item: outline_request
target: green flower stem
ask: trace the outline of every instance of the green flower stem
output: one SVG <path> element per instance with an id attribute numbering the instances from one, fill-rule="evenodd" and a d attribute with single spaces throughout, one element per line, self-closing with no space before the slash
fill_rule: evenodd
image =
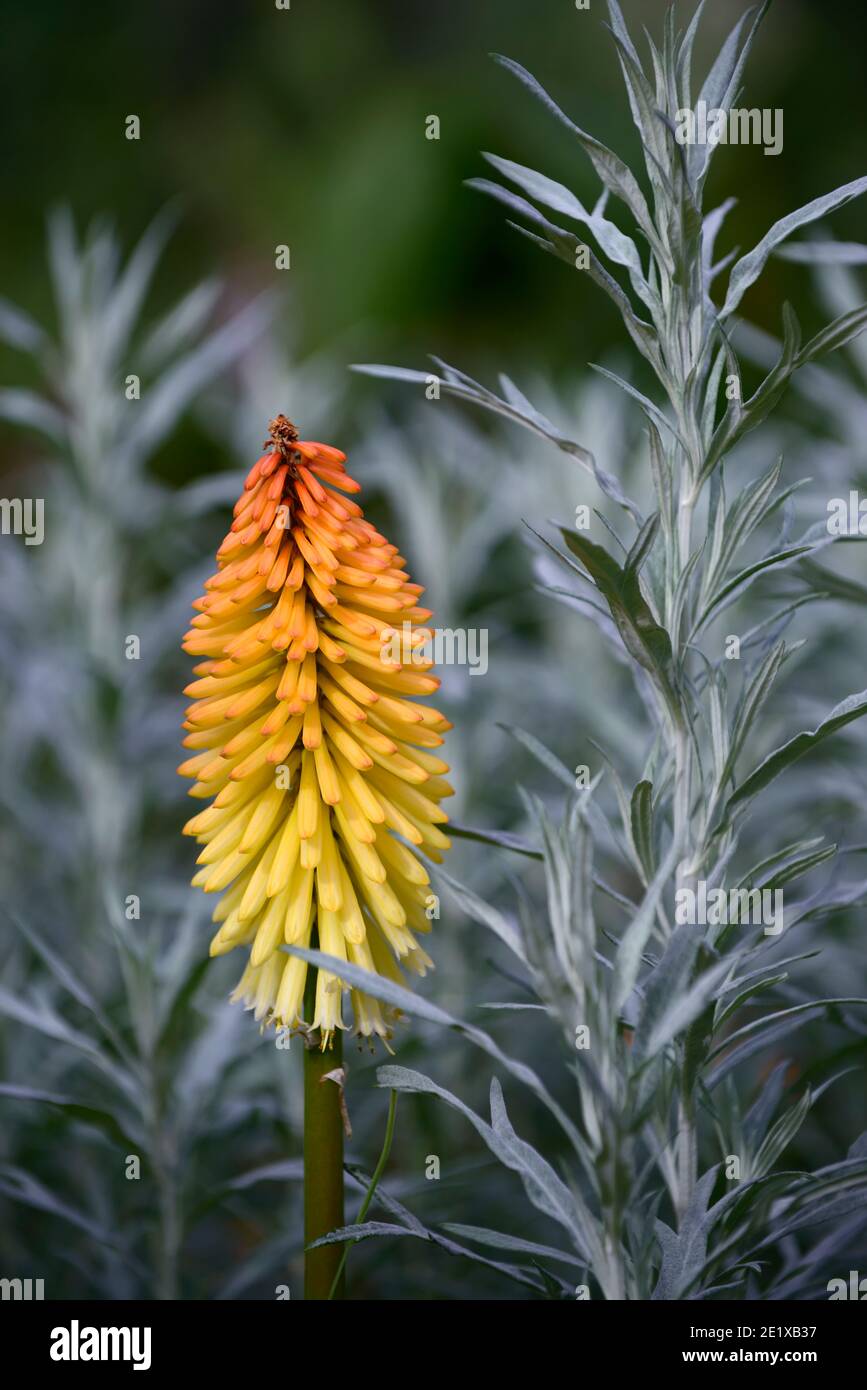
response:
<path id="1" fill-rule="evenodd" d="M 382 1150 L 366 1194 L 358 1214 L 357 1223 L 361 1224 L 365 1219 L 377 1187 L 388 1161 L 391 1149 L 395 1125 L 396 1107 L 398 1094 L 397 1090 L 391 1090 L 385 1137 Z M 342 1278 L 350 1246 L 358 1242 L 355 1240 L 344 1245 L 339 1265 L 329 1293 L 329 1300 L 335 1297 L 339 1282 Z"/>
<path id="2" fill-rule="evenodd" d="M 318 1045 L 318 1033 L 306 1036 L 304 1058 L 304 1165 L 305 1299 L 324 1300 L 346 1296 L 341 1246 L 334 1244 L 308 1249 L 314 1240 L 344 1225 L 343 1121 L 340 1108 L 341 1090 L 336 1082 L 327 1078 L 329 1074 L 342 1066 L 342 1035 L 337 1029 L 331 1050 L 323 1052 Z M 317 971 L 310 967 L 305 994 L 305 1016 L 312 1019 L 315 1003 Z"/>
<path id="3" fill-rule="evenodd" d="M 678 1127 L 676 1145 L 677 1158 L 676 1177 L 676 1197 L 675 1204 L 678 1228 L 682 1229 L 693 1200 L 697 1178 L 698 1150 L 698 1137 L 695 1119 L 693 1097 L 683 1090 L 678 1105 Z"/>

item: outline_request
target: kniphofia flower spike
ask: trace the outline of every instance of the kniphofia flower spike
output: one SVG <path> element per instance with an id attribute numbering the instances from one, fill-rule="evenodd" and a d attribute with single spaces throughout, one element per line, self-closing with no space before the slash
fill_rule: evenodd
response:
<path id="1" fill-rule="evenodd" d="M 428 657 L 430 611 L 418 606 L 422 588 L 410 582 L 397 549 L 376 531 L 350 496 L 361 488 L 345 471 L 342 451 L 301 439 L 283 415 L 270 424 L 271 447 L 250 469 L 231 529 L 217 552 L 218 571 L 206 583 L 184 649 L 202 659 L 185 693 L 194 698 L 187 712 L 185 745 L 192 754 L 178 771 L 196 780 L 190 795 L 212 802 L 184 827 L 203 847 L 193 885 L 223 895 L 216 908 L 212 956 L 247 947 L 250 956 L 235 994 L 264 1023 L 321 1030 L 323 1046 L 344 1026 L 341 983 L 329 972 L 318 972 L 314 1018 L 302 1018 L 307 964 L 279 949 L 283 943 L 310 946 L 315 927 L 320 950 L 402 983 L 401 966 L 423 975 L 432 962 L 413 934 L 428 931 L 429 877 L 413 848 L 438 861 L 450 843 L 439 827 L 448 820 L 439 803 L 452 792 L 436 751 L 449 724 L 440 713 L 415 699 L 438 689 Z M 395 1013 L 353 989 L 354 1028 L 359 1034 L 389 1036 Z"/>

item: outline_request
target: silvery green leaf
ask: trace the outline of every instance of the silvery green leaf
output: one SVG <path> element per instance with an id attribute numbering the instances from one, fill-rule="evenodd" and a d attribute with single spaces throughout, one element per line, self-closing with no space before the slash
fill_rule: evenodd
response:
<path id="1" fill-rule="evenodd" d="M 639 574 L 650 556 L 657 539 L 660 522 L 659 514 L 655 513 L 646 520 L 627 555 L 623 573 L 630 576 Z"/>
<path id="2" fill-rule="evenodd" d="M 401 1225 L 421 1235 L 428 1229 L 414 1214 L 380 1183 L 375 1187 L 375 1203 L 390 1215 L 395 1216 Z M 362 1191 L 368 1192 L 373 1184 L 373 1175 L 352 1162 L 345 1162 L 344 1169 L 355 1181 Z"/>
<path id="3" fill-rule="evenodd" d="M 697 620 L 693 633 L 693 637 L 712 619 L 741 597 L 748 588 L 760 577 L 768 571 L 788 567 L 797 560 L 813 552 L 817 547 L 809 545 L 800 545 L 766 557 L 747 567 L 727 581 L 715 592 Z"/>
<path id="4" fill-rule="evenodd" d="M 519 1174 L 531 1203 L 568 1231 L 580 1254 L 585 1257 L 584 1237 L 576 1218 L 575 1206 L 570 1191 L 546 1161 L 528 1144 L 518 1138 L 508 1122 L 502 1103 L 502 1094 L 495 1080 L 491 1084 L 492 1125 L 488 1124 L 460 1099 L 422 1074 L 399 1066 L 386 1065 L 377 1069 L 377 1081 L 380 1086 L 399 1091 L 435 1095 L 466 1118 L 501 1163 Z"/>
<path id="5" fill-rule="evenodd" d="M 673 535 L 675 525 L 674 518 L 674 492 L 671 462 L 666 453 L 659 432 L 651 420 L 648 430 L 651 465 L 661 524 L 668 537 Z"/>
<path id="6" fill-rule="evenodd" d="M 749 802 L 772 781 L 796 761 L 830 736 L 867 713 L 867 690 L 849 697 L 834 708 L 828 717 L 814 731 L 805 731 L 795 736 L 766 758 L 729 798 L 721 819 L 714 829 L 714 834 L 719 834 L 728 827 L 735 812 Z"/>
<path id="7" fill-rule="evenodd" d="M 740 303 L 744 294 L 760 276 L 771 254 L 797 229 L 823 217 L 841 207 L 867 191 L 867 176 L 852 181 L 832 192 L 822 196 L 778 221 L 755 248 L 737 262 L 731 273 L 726 301 L 721 313 L 723 318 L 731 315 Z"/>
<path id="8" fill-rule="evenodd" d="M 716 57 L 700 91 L 699 100 L 703 102 L 709 110 L 721 108 L 738 66 L 739 46 L 740 35 L 749 14 L 743 13 L 737 20 Z"/>
<path id="9" fill-rule="evenodd" d="M 585 569 L 571 556 L 562 551 L 544 536 L 527 523 L 527 529 L 539 543 L 546 550 L 569 571 L 577 576 L 584 583 L 588 583 L 588 575 Z M 604 608 L 591 600 L 587 600 L 597 614 L 601 615 L 613 627 Z"/>
<path id="10" fill-rule="evenodd" d="M 734 773 L 738 757 L 754 725 L 761 710 L 769 697 L 785 658 L 786 646 L 785 641 L 780 641 L 762 661 L 746 687 L 736 715 L 731 735 L 730 748 L 717 784 L 722 791 Z"/>
<path id="11" fill-rule="evenodd" d="M 762 1142 L 750 1165 L 752 1177 L 764 1177 L 774 1166 L 780 1156 L 792 1141 L 800 1129 L 813 1103 L 813 1097 L 809 1085 L 799 1100 L 776 1121 Z"/>
<path id="12" fill-rule="evenodd" d="M 784 1059 L 776 1064 L 761 1086 L 756 1100 L 744 1118 L 744 1134 L 753 1147 L 761 1144 L 786 1087 L 786 1079 L 791 1063 L 789 1059 Z"/>
<path id="13" fill-rule="evenodd" d="M 333 1244 L 356 1243 L 372 1237 L 383 1236 L 415 1236 L 428 1241 L 432 1235 L 426 1230 L 419 1232 L 402 1225 L 373 1220 L 369 1220 L 359 1224 L 352 1224 L 340 1227 L 311 1242 L 306 1248 L 312 1250 Z"/>
<path id="14" fill-rule="evenodd" d="M 91 1015 L 118 1055 L 128 1062 L 129 1058 L 123 1042 L 113 1024 L 85 984 L 80 980 L 62 957 L 47 945 L 37 932 L 33 931 L 17 913 L 7 909 L 7 915 L 48 970 L 73 999 Z"/>
<path id="15" fill-rule="evenodd" d="M 571 1253 L 486 1228 L 458 1223 L 448 1222 L 443 1225 L 444 1230 L 468 1240 L 495 1248 L 557 1261 L 581 1268 L 587 1268 L 583 1261 Z"/>
<path id="16" fill-rule="evenodd" d="M 699 945 L 699 937 L 695 929 L 686 925 L 678 925 L 675 929 L 660 960 L 650 971 L 644 981 L 644 991 L 641 1011 L 633 1043 L 632 1052 L 635 1063 L 639 1066 L 653 1055 L 648 1050 L 648 1043 L 658 1025 L 671 1005 L 672 1000 L 679 998 L 687 987 Z"/>
<path id="17" fill-rule="evenodd" d="M 558 972 L 576 999 L 582 999 L 589 976 L 594 929 L 592 898 L 592 840 L 580 799 L 571 803 L 564 827 L 554 827 L 538 798 L 529 798 L 529 807 L 540 829 L 545 857 L 546 892 L 551 935 L 558 963 Z M 595 788 L 598 778 L 579 795 L 586 800 Z"/>
<path id="18" fill-rule="evenodd" d="M 492 931 L 513 953 L 520 961 L 525 962 L 526 958 L 519 932 L 506 917 L 438 867 L 436 874 L 437 885 L 444 885 L 448 895 L 452 900 L 468 917 Z"/>
<path id="19" fill-rule="evenodd" d="M 229 1191 L 243 1191 L 262 1182 L 287 1182 L 303 1180 L 304 1172 L 303 1159 L 294 1158 L 261 1165 L 234 1178 L 226 1185 Z"/>
<path id="20" fill-rule="evenodd" d="M 79 312 L 82 295 L 83 263 L 77 253 L 75 230 L 71 212 L 67 206 L 52 210 L 48 219 L 48 241 L 49 261 L 55 297 L 59 308 L 64 340 L 69 342 L 74 333 L 76 319 L 81 317 Z"/>
<path id="21" fill-rule="evenodd" d="M 708 691 L 709 703 L 709 721 L 711 735 L 714 772 L 719 781 L 722 776 L 729 749 L 729 731 L 726 718 L 726 684 L 722 673 L 709 677 Z"/>
<path id="22" fill-rule="evenodd" d="M 580 533 L 561 528 L 566 545 L 585 567 L 608 605 L 623 642 L 630 655 L 650 676 L 674 718 L 679 719 L 679 708 L 673 685 L 672 649 L 669 635 L 655 618 L 641 590 L 638 575 L 623 570 L 606 550 Z"/>
<path id="23" fill-rule="evenodd" d="M 804 559 L 800 563 L 799 567 L 804 576 L 825 593 L 839 600 L 860 605 L 867 604 L 867 587 L 848 577 L 836 574 L 819 565 L 811 559 Z"/>
<path id="24" fill-rule="evenodd" d="M 534 735 L 520 728 L 502 724 L 501 728 L 529 751 L 534 758 L 550 773 L 572 792 L 576 787 L 575 777 L 560 759 L 554 754 Z"/>
<path id="25" fill-rule="evenodd" d="M 829 239 L 815 242 L 800 242 L 782 246 L 775 253 L 777 257 L 794 263 L 813 265 L 860 265 L 867 264 L 867 245 L 852 243 L 840 242 Z"/>
<path id="26" fill-rule="evenodd" d="M 641 515 L 634 503 L 625 496 L 616 478 L 599 468 L 592 453 L 560 433 L 553 424 L 532 407 L 532 414 L 528 414 L 512 400 L 505 400 L 475 383 L 467 384 L 471 380 L 443 362 L 443 374 L 438 377 L 442 391 L 455 397 L 482 407 L 521 425 L 554 444 L 563 452 L 573 458 L 593 476 L 604 493 L 631 513 L 640 525 Z M 408 369 L 376 364 L 354 364 L 351 369 L 365 375 L 408 382 L 425 386 L 429 383 L 431 374 Z"/>
<path id="27" fill-rule="evenodd" d="M 502 1087 L 495 1076 L 490 1086 L 491 1129 L 499 1145 L 505 1147 L 507 1165 L 519 1173 L 531 1200 L 536 1207 L 549 1215 L 568 1231 L 580 1254 L 585 1257 L 588 1244 L 593 1245 L 593 1219 L 585 1206 L 557 1175 L 551 1166 L 532 1146 L 517 1135 L 508 1116 Z"/>
<path id="28" fill-rule="evenodd" d="M 642 71 L 639 55 L 630 36 L 621 8 L 617 0 L 607 0 L 608 8 L 612 31 L 620 42 L 636 68 Z"/>
<path id="29" fill-rule="evenodd" d="M 35 1102 L 57 1109 L 74 1121 L 83 1123 L 105 1131 L 113 1141 L 127 1149 L 139 1149 L 145 1144 L 145 1135 L 134 1116 L 102 1106 L 95 1106 L 66 1094 L 60 1094 L 30 1087 L 0 1083 L 0 1096 L 15 1100 Z"/>
<path id="30" fill-rule="evenodd" d="M 838 372 L 808 363 L 793 376 L 793 388 L 819 408 L 824 414 L 856 420 L 867 419 L 867 411 L 862 394 Z M 738 319 L 735 323 L 739 346 L 747 357 L 765 368 L 771 366 L 779 351 L 779 343 L 775 338 L 742 319 Z"/>
<path id="31" fill-rule="evenodd" d="M 719 437 L 721 431 L 728 428 L 739 419 L 741 409 L 740 396 L 742 388 L 740 367 L 728 338 L 719 325 L 718 320 L 714 320 L 714 327 L 721 339 L 708 379 L 705 398 L 701 411 L 700 421 L 702 442 L 705 452 L 709 450 L 713 441 Z M 737 399 L 728 400 L 724 420 L 716 427 L 719 402 L 719 389 L 723 371 L 728 366 L 727 382 L 737 385 Z M 713 338 L 712 333 L 707 336 L 705 351 L 711 352 Z M 727 398 L 731 394 L 727 388 Z"/>
<path id="32" fill-rule="evenodd" d="M 194 287 L 155 325 L 145 337 L 139 354 L 142 367 L 147 370 L 157 367 L 176 353 L 187 349 L 204 329 L 216 304 L 221 288 L 219 281 L 211 278 Z"/>
<path id="33" fill-rule="evenodd" d="M 846 345 L 862 333 L 867 325 L 867 305 L 862 305 L 842 315 L 820 332 L 804 346 L 798 355 L 797 366 L 800 367 Z"/>
<path id="34" fill-rule="evenodd" d="M 770 0 L 765 0 L 755 18 L 749 34 L 739 53 L 738 46 L 741 30 L 749 12 L 742 16 L 729 36 L 712 67 L 700 94 L 700 100 L 705 100 L 708 110 L 718 109 L 729 110 L 737 93 L 746 61 L 760 26 L 769 8 Z M 706 178 L 715 147 L 709 143 L 706 147 L 694 146 L 690 151 L 689 165 L 691 179 L 700 188 Z"/>
<path id="35" fill-rule="evenodd" d="M 708 288 L 712 287 L 721 274 L 729 270 L 736 261 L 740 253 L 741 249 L 738 244 L 717 261 L 709 268 L 708 277 Z"/>
<path id="36" fill-rule="evenodd" d="M 222 473 L 218 473 L 199 479 L 172 493 L 172 510 L 177 515 L 189 517 L 199 516 L 214 508 L 231 507 L 243 486 L 243 475 L 233 470 Z"/>
<path id="37" fill-rule="evenodd" d="M 183 411 L 198 392 L 246 350 L 265 330 L 273 314 L 275 305 L 273 296 L 266 293 L 240 311 L 236 316 L 216 330 L 202 343 L 165 371 L 143 396 L 125 444 L 133 458 L 145 456 L 170 431 Z"/>
<path id="38" fill-rule="evenodd" d="M 457 1030 L 531 1089 L 557 1119 L 575 1147 L 579 1149 L 581 1141 L 574 1125 L 531 1068 L 525 1064 L 504 1054 L 494 1041 L 480 1029 L 459 1020 L 424 998 L 386 978 L 325 953 L 294 946 L 285 946 L 281 949 L 333 974 L 350 986 L 405 1012 L 441 1026 Z"/>
<path id="39" fill-rule="evenodd" d="M 545 429 L 550 428 L 550 423 L 532 404 L 511 378 L 504 373 L 499 373 L 499 379 L 503 399 L 509 404 L 525 415 L 527 419 L 535 423 L 538 428 Z"/>
<path id="40" fill-rule="evenodd" d="M 636 786 L 632 794 L 630 827 L 633 846 L 643 871 L 645 884 L 652 879 L 654 871 L 654 845 L 652 811 L 652 784 L 648 781 L 641 781 Z"/>
<path id="41" fill-rule="evenodd" d="M 864 1233 L 867 1228 L 867 1214 L 859 1214 L 852 1220 L 833 1224 L 830 1233 L 812 1247 L 803 1258 L 801 1267 L 793 1270 L 791 1263 L 782 1273 L 786 1276 L 775 1283 L 770 1297 L 784 1301 L 796 1301 L 816 1300 L 827 1295 L 827 1275 L 829 1261 L 839 1258 L 841 1251 L 847 1248 L 857 1251 L 863 1248 Z"/>
<path id="42" fill-rule="evenodd" d="M 609 10 L 612 15 L 612 29 L 625 85 L 627 89 L 632 117 L 644 146 L 647 171 L 653 185 L 658 188 L 663 186 L 667 178 L 666 144 L 663 125 L 659 117 L 655 93 L 644 72 L 638 55 L 627 32 L 615 0 L 609 0 Z"/>
<path id="43" fill-rule="evenodd" d="M 795 613 L 801 608 L 827 599 L 830 595 L 820 592 L 812 592 L 789 604 L 780 609 L 774 611 L 744 634 L 741 644 L 742 652 L 758 647 L 765 649 L 767 645 L 779 639 L 791 622 Z"/>
<path id="44" fill-rule="evenodd" d="M 718 1043 L 708 1058 L 709 1066 L 723 1054 L 722 1061 L 705 1075 L 705 1084 L 709 1090 L 714 1088 L 732 1069 L 757 1051 L 774 1044 L 822 1014 L 826 1009 L 843 1005 L 867 1005 L 867 1000 L 847 997 L 812 1001 L 768 1014 L 741 1028 Z"/>
<path id="45" fill-rule="evenodd" d="M 376 1221 L 367 1221 L 360 1224 L 344 1226 L 313 1242 L 307 1248 L 312 1249 L 328 1245 L 359 1241 L 370 1238 L 403 1236 L 424 1240 L 436 1245 L 447 1253 L 469 1259 L 503 1274 L 517 1282 L 538 1291 L 542 1289 L 541 1281 L 524 1272 L 517 1267 L 489 1260 L 475 1252 L 427 1228 L 419 1230 L 401 1225 Z"/>
<path id="46" fill-rule="evenodd" d="M 787 1209 L 786 1218 L 753 1249 L 759 1250 L 774 1242 L 778 1242 L 797 1231 L 818 1224 L 837 1220 L 863 1208 L 867 1202 L 867 1180 L 863 1171 L 854 1171 L 849 1174 L 842 1173 L 837 1183 L 816 1183 L 813 1191 L 808 1194 L 794 1216 L 788 1215 L 794 1208 L 794 1203 Z M 843 1169 L 845 1165 L 836 1165 Z"/>
<path id="47" fill-rule="evenodd" d="M 673 843 L 648 887 L 635 915 L 621 938 L 615 956 L 615 971 L 613 989 L 613 1006 L 618 1013 L 623 1008 L 636 985 L 645 949 L 653 927 L 655 916 L 663 891 L 667 885 L 680 856 L 680 847 Z"/>
<path id="48" fill-rule="evenodd" d="M 724 418 L 713 436 L 699 475 L 701 480 L 708 478 L 720 460 L 733 449 L 737 442 L 764 421 L 785 393 L 791 376 L 797 369 L 801 337 L 799 324 L 793 310 L 787 303 L 784 307 L 784 322 L 785 328 L 783 348 L 779 360 L 751 398 L 742 405 L 737 398 L 732 400 Z"/>
<path id="49" fill-rule="evenodd" d="M 655 86 L 655 103 L 658 115 L 674 109 L 673 93 L 670 91 L 669 82 L 670 69 L 667 70 L 666 60 L 660 52 L 649 29 L 644 24 L 643 28 L 646 42 L 651 55 Z"/>
<path id="50" fill-rule="evenodd" d="M 671 434 L 686 448 L 676 428 L 668 419 L 658 406 L 629 383 L 613 372 L 596 364 L 590 363 L 591 368 L 617 385 L 639 403 L 650 419 Z"/>
<path id="51" fill-rule="evenodd" d="M 37 322 L 5 298 L 0 297 L 0 339 L 9 346 L 28 353 L 37 353 L 45 342 L 45 333 Z"/>
<path id="52" fill-rule="evenodd" d="M 625 325 L 638 349 L 660 375 L 664 374 L 664 366 L 658 350 L 657 336 L 652 325 L 637 317 L 628 298 L 622 288 L 603 266 L 590 247 L 572 233 L 552 223 L 524 199 L 490 180 L 476 178 L 467 180 L 467 187 L 490 195 L 532 223 L 541 235 L 530 233 L 518 224 L 509 224 L 580 273 L 586 274 L 609 295 L 619 309 Z M 578 266 L 579 252 L 587 265 Z"/>
<path id="53" fill-rule="evenodd" d="M 719 555 L 719 570 L 724 570 L 738 549 L 743 546 L 754 532 L 771 514 L 780 503 L 780 497 L 776 492 L 782 470 L 783 460 L 781 456 L 768 472 L 744 489 L 734 501 L 727 518 L 725 530 L 725 542 Z"/>
<path id="54" fill-rule="evenodd" d="M 55 444 L 61 446 L 65 443 L 67 432 L 67 421 L 59 410 L 34 392 L 23 389 L 8 388 L 0 390 L 0 417 L 12 423 L 34 429 L 48 437 Z"/>
<path id="55" fill-rule="evenodd" d="M 820 836 L 792 843 L 776 851 L 755 865 L 740 879 L 738 886 L 752 885 L 770 870 L 805 851 L 810 851 L 823 843 L 824 837 Z"/>
<path id="56" fill-rule="evenodd" d="M 730 197 L 715 209 L 706 215 L 703 222 L 702 239 L 702 260 L 705 289 L 709 291 L 715 277 L 714 272 L 714 250 L 718 234 L 728 214 L 737 204 L 737 198 Z"/>
<path id="57" fill-rule="evenodd" d="M 867 1159 L 867 1131 L 865 1131 L 850 1147 L 847 1153 L 848 1159 Z"/>
<path id="58" fill-rule="evenodd" d="M 543 852 L 521 837 L 511 832 L 469 827 L 449 821 L 449 835 L 505 848 L 525 856 L 537 859 L 543 859 Z"/>
<path id="59" fill-rule="evenodd" d="M 830 844 L 821 848 L 810 854 L 797 858 L 778 869 L 756 886 L 763 890 L 775 890 L 795 880 L 836 856 L 838 849 L 837 844 Z"/>
<path id="60" fill-rule="evenodd" d="M 768 975 L 759 972 L 732 997 L 728 1000 L 728 990 L 718 998 L 714 1012 L 712 1031 L 715 1036 L 732 1018 L 737 1016 L 740 1010 L 759 994 L 769 992 L 788 979 L 788 975 L 784 972 Z"/>
<path id="61" fill-rule="evenodd" d="M 650 1061 L 676 1037 L 687 1029 L 708 1007 L 731 968 L 731 959 L 727 958 L 709 967 L 687 986 L 669 999 L 667 1006 L 651 1027 L 644 1045 L 643 1056 Z"/>
<path id="62" fill-rule="evenodd" d="M 7 1017 L 34 1029 L 46 1036 L 81 1053 L 98 1070 L 111 1080 L 121 1092 L 132 1098 L 138 1096 L 138 1087 L 134 1079 L 103 1052 L 95 1041 L 69 1024 L 42 1002 L 38 1007 L 5 989 L 0 989 L 0 1012 Z"/>
<path id="63" fill-rule="evenodd" d="M 639 254 L 634 242 L 613 223 L 602 217 L 588 212 L 578 198 L 563 185 L 527 167 L 485 152 L 484 157 L 502 174 L 520 187 L 532 198 L 555 211 L 582 223 L 590 228 L 603 250 L 614 263 L 626 267 L 636 275 L 638 284 L 642 286 L 644 303 L 652 303 L 655 297 L 649 295 Z"/>
<path id="64" fill-rule="evenodd" d="M 157 214 L 130 257 L 124 270 L 112 288 L 101 316 L 101 349 L 107 361 L 114 361 L 123 350 L 141 310 L 143 302 L 160 257 L 178 219 L 177 208 L 169 206 Z"/>
<path id="65" fill-rule="evenodd" d="M 623 553 L 624 557 L 629 553 L 626 545 L 621 538 L 613 525 L 599 508 L 594 507 L 593 512 L 599 522 L 611 537 L 620 551 Z"/>
<path id="66" fill-rule="evenodd" d="M 361 363 L 352 363 L 350 369 L 363 375 L 425 386 L 429 383 L 432 373 L 383 364 Z M 446 381 L 441 384 L 445 387 L 451 389 L 454 394 L 458 394 L 457 383 L 450 383 Z"/>
<path id="67" fill-rule="evenodd" d="M 613 658 L 625 667 L 633 671 L 634 667 L 622 644 L 616 627 L 608 614 L 590 599 L 559 586 L 537 586 L 539 592 L 549 594 L 556 600 L 572 611 L 591 621 L 603 637 Z M 586 580 L 586 576 L 581 577 Z"/>
<path id="68" fill-rule="evenodd" d="M 708 1204 L 719 1170 L 715 1167 L 703 1174 L 696 1184 L 692 1199 L 682 1217 L 676 1233 L 658 1219 L 654 1224 L 663 1253 L 658 1281 L 652 1295 L 653 1300 L 673 1300 L 681 1298 L 691 1282 L 701 1274 L 706 1258 L 708 1232 L 713 1223 L 713 1209 L 708 1213 Z"/>
<path id="69" fill-rule="evenodd" d="M 133 1262 L 121 1237 L 93 1219 L 89 1214 L 80 1211 L 59 1198 L 39 1181 L 24 1171 L 11 1165 L 3 1165 L 0 1169 L 0 1192 L 11 1200 L 23 1203 L 54 1218 L 77 1227 L 83 1231 L 100 1246 L 113 1251 L 121 1258 Z"/>
<path id="70" fill-rule="evenodd" d="M 730 521 L 731 514 L 727 502 L 724 464 L 711 476 L 706 539 L 704 545 L 706 556 L 699 591 L 699 603 L 703 603 L 707 592 L 712 587 L 716 577 L 727 569 L 726 537 L 736 530 Z M 732 536 L 731 545 L 736 544 L 736 538 Z M 731 511 L 737 507 L 737 501 Z"/>
<path id="71" fill-rule="evenodd" d="M 861 905 L 867 896 L 867 879 L 847 886 L 837 891 L 829 891 L 827 887 L 821 890 L 805 903 L 796 903 L 789 921 L 790 928 L 803 922 L 829 916 L 842 909 L 856 905 Z"/>
<path id="72" fill-rule="evenodd" d="M 696 34 L 705 8 L 706 0 L 699 0 L 683 38 L 677 56 L 677 67 L 679 79 L 679 93 L 682 107 L 687 108 L 692 105 L 692 61 Z"/>
<path id="73" fill-rule="evenodd" d="M 464 372 L 446 362 L 441 358 L 431 354 L 431 359 L 442 372 L 446 380 L 462 386 L 472 391 L 481 397 L 497 400 L 496 395 Z"/>
<path id="74" fill-rule="evenodd" d="M 503 1001 L 498 1002 L 488 1002 L 480 1004 L 478 1008 L 498 1012 L 524 1012 L 528 1011 L 535 1012 L 546 1012 L 545 1006 L 541 1004 Z"/>
<path id="75" fill-rule="evenodd" d="M 623 160 L 599 141 L 582 130 L 570 120 L 530 73 L 517 63 L 499 54 L 492 54 L 495 60 L 512 73 L 537 97 L 556 118 L 566 125 L 577 138 L 588 155 L 598 175 L 608 190 L 620 198 L 629 208 L 662 265 L 670 265 L 670 257 L 658 236 L 643 193 L 635 177 Z"/>

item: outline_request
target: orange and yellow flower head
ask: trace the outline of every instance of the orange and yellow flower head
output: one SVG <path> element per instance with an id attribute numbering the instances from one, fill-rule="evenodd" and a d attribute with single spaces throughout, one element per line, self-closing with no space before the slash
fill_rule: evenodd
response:
<path id="1" fill-rule="evenodd" d="M 430 611 L 418 606 L 422 588 L 410 582 L 398 550 L 374 529 L 351 496 L 361 488 L 345 471 L 345 454 L 330 446 L 301 440 L 283 415 L 271 423 L 269 450 L 253 465 L 235 509 L 231 529 L 217 552 L 218 571 L 208 580 L 183 648 L 201 660 L 185 693 L 193 698 L 184 726 L 191 755 L 178 771 L 196 780 L 189 795 L 212 803 L 184 826 L 202 847 L 193 884 L 222 895 L 214 912 L 213 956 L 246 947 L 248 960 L 235 994 L 264 1024 L 320 1030 L 323 1046 L 345 1022 L 342 985 L 334 975 L 318 971 L 314 1017 L 303 1018 L 307 964 L 279 949 L 285 943 L 318 949 L 400 983 L 403 967 L 423 975 L 432 962 L 415 937 L 429 930 L 429 876 L 416 851 L 437 862 L 450 843 L 440 827 L 448 820 L 439 803 L 451 793 L 437 749 L 449 724 L 440 713 L 415 698 L 433 693 L 440 683 L 429 673 Z M 351 990 L 354 1029 L 359 1035 L 389 1037 L 395 1014 L 370 996 Z"/>

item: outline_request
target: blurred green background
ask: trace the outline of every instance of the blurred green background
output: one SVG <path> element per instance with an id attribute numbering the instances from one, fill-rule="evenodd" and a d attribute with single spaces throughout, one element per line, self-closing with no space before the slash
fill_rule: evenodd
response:
<path id="1" fill-rule="evenodd" d="M 162 205 L 179 197 L 184 215 L 156 292 L 167 298 L 191 279 L 219 271 L 236 295 L 288 281 L 302 350 L 345 344 L 347 357 L 418 364 L 432 351 L 472 372 L 496 354 L 499 365 L 537 363 L 560 379 L 620 339 L 616 312 L 587 283 L 564 281 L 561 268 L 504 227 L 502 209 L 461 186 L 464 179 L 485 172 L 479 150 L 505 154 L 563 180 L 587 203 L 595 197 L 595 175 L 569 137 L 487 56 L 492 50 L 514 57 L 535 74 L 575 120 L 629 158 L 638 154 L 612 45 L 603 32 L 603 0 L 580 12 L 567 0 L 294 0 L 286 12 L 265 0 L 244 4 L 197 0 L 118 6 L 104 0 L 74 7 L 52 0 L 34 6 L 5 0 L 1 96 L 7 190 L 3 232 L 6 274 L 14 276 L 15 297 L 41 319 L 50 310 L 42 247 L 46 207 L 68 201 L 80 223 L 108 212 L 128 245 Z M 715 187 L 725 190 L 734 171 L 743 196 L 727 230 L 732 243 L 749 245 L 783 212 L 851 178 L 863 163 L 867 126 L 863 94 L 867 9 L 843 0 L 776 0 L 765 23 L 747 73 L 746 104 L 784 108 L 786 148 L 776 159 L 753 147 L 722 151 L 714 168 Z M 751 296 L 752 318 L 776 328 L 771 308 L 803 285 L 801 270 L 777 264 Z M 712 0 L 698 42 L 699 69 L 745 7 L 736 0 Z M 628 22 L 657 32 L 665 7 L 661 0 L 626 5 Z M 839 236 L 856 235 L 863 214 L 857 203 L 835 222 Z M 124 119 L 131 112 L 141 117 L 141 141 L 124 139 Z M 291 247 L 292 270 L 274 270 L 274 246 Z M 440 141 L 425 140 L 426 115 L 440 117 Z M 303 417 L 303 401 L 286 406 Z"/>

